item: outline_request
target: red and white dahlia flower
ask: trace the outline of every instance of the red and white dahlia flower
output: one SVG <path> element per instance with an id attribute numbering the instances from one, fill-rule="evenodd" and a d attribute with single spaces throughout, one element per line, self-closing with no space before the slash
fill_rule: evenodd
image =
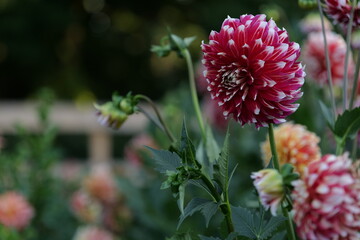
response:
<path id="1" fill-rule="evenodd" d="M 325 0 L 324 10 L 331 19 L 333 20 L 334 24 L 338 24 L 342 26 L 345 30 L 346 29 L 350 19 L 350 14 L 352 6 L 352 2 L 348 0 Z M 360 23 L 360 3 L 358 3 L 354 13 L 353 28 L 358 27 L 359 27 Z"/>
<path id="2" fill-rule="evenodd" d="M 293 183 L 295 188 L 293 193 L 294 207 L 294 219 L 297 226 L 297 231 L 300 238 L 305 240 L 356 240 L 360 239 L 360 192 L 359 179 L 353 174 L 351 161 L 347 155 L 340 156 L 330 155 L 325 155 L 319 161 L 311 162 L 302 180 L 298 180 Z"/>
<path id="3" fill-rule="evenodd" d="M 208 44 L 202 43 L 203 63 L 206 68 L 204 72 L 212 98 L 221 106 L 225 117 L 231 116 L 237 121 L 243 125 L 247 123 L 254 123 L 256 127 L 266 126 L 270 123 L 278 124 L 284 122 L 286 117 L 296 111 L 299 105 L 294 103 L 302 96 L 301 87 L 304 82 L 305 73 L 301 64 L 297 60 L 300 54 L 299 44 L 289 41 L 287 30 L 278 28 L 273 20 L 266 21 L 266 15 L 243 15 L 238 19 L 229 17 L 223 22 L 220 32 L 212 31 L 210 35 Z"/>
<path id="4" fill-rule="evenodd" d="M 323 34 L 320 32 L 314 32 L 310 33 L 304 45 L 303 52 L 303 60 L 306 65 L 307 73 L 310 78 L 321 86 L 327 83 L 327 73 Z M 332 81 L 334 85 L 340 85 L 343 80 L 344 76 L 344 67 L 346 55 L 346 43 L 342 36 L 333 32 L 327 31 L 326 36 L 330 61 L 331 65 L 331 69 Z M 348 75 L 349 79 L 353 78 L 355 65 L 351 57 L 349 58 Z"/>
<path id="5" fill-rule="evenodd" d="M 24 228 L 30 224 L 30 222 L 34 215 L 34 209 L 24 197 L 24 196 L 19 193 L 11 191 L 12 192 L 6 192 L 0 195 L 0 223 L 7 227 L 14 228 L 20 230 Z"/>

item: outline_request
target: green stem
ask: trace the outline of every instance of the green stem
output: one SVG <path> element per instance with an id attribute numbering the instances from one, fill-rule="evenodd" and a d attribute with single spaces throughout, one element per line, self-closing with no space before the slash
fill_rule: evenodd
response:
<path id="1" fill-rule="evenodd" d="M 220 202 L 220 208 L 225 217 L 226 222 L 228 230 L 228 233 L 234 232 L 234 228 L 232 220 L 230 204 L 227 200 L 224 205 L 223 203 L 224 203 L 221 198 L 221 197 L 212 183 L 205 175 L 201 175 L 201 178 L 205 184 L 209 189 L 212 195 L 219 204 Z"/>
<path id="2" fill-rule="evenodd" d="M 297 240 L 296 239 L 293 223 L 290 215 L 287 209 L 283 206 L 282 205 L 282 210 L 284 215 L 287 219 L 287 226 L 288 232 L 287 230 L 288 236 L 288 238 L 293 240 Z"/>
<path id="3" fill-rule="evenodd" d="M 172 143 L 176 142 L 176 140 L 171 132 L 167 126 L 162 116 L 161 115 L 159 110 L 155 103 L 148 97 L 144 95 L 139 94 L 134 97 L 137 99 L 142 99 L 148 102 L 153 109 L 158 119 L 162 126 L 164 131 L 168 137 L 169 139 Z M 150 120 L 152 120 L 151 117 Z"/>
<path id="4" fill-rule="evenodd" d="M 273 125 L 271 122 L 269 125 L 269 138 L 270 144 L 272 155 L 272 159 L 274 167 L 276 170 L 280 171 L 280 168 L 277 154 L 275 142 L 273 127 Z"/>
<path id="5" fill-rule="evenodd" d="M 273 125 L 271 122 L 269 125 L 269 136 L 270 146 L 272 154 L 272 158 L 274 166 L 274 168 L 280 172 L 279 160 L 278 159 L 276 148 L 275 140 L 274 135 Z M 291 240 L 296 240 L 293 224 L 290 216 L 289 215 L 287 208 L 286 208 L 282 206 L 282 211 L 284 215 L 288 220 L 287 221 L 287 226 L 288 232 L 287 230 L 288 239 Z"/>
<path id="6" fill-rule="evenodd" d="M 348 79 L 348 67 L 350 51 L 350 44 L 352 29 L 353 20 L 354 16 L 354 12 L 356 7 L 356 0 L 353 0 L 353 4 L 351 9 L 349 22 L 347 27 L 346 44 L 346 52 L 345 59 L 344 72 L 343 91 L 343 110 L 344 112 L 347 108 L 347 103 Z"/>
<path id="7" fill-rule="evenodd" d="M 342 142 L 337 142 L 336 151 L 336 155 L 338 156 L 342 154 L 344 150 L 345 142 L 341 141 Z"/>
<path id="8" fill-rule="evenodd" d="M 204 123 L 200 109 L 200 107 L 197 93 L 195 80 L 193 64 L 189 50 L 185 48 L 185 49 L 182 50 L 183 55 L 185 58 L 187 65 L 189 75 L 189 79 L 191 94 L 193 104 L 197 118 L 200 128 L 202 135 L 202 137 L 205 144 L 206 140 L 206 135 Z"/>
<path id="9" fill-rule="evenodd" d="M 350 100 L 349 109 L 352 109 L 354 104 L 357 91 L 358 86 L 358 82 L 360 66 L 360 52 L 358 52 L 357 60 L 356 65 L 353 83 L 353 86 Z"/>
<path id="10" fill-rule="evenodd" d="M 318 4 L 318 7 L 321 19 L 322 31 L 323 36 L 324 40 L 324 46 L 326 61 L 327 76 L 329 88 L 330 98 L 332 108 L 334 119 L 336 118 L 336 111 L 335 100 L 333 92 L 333 87 L 331 69 L 331 65 L 330 61 L 328 48 L 326 36 L 326 31 L 324 21 L 324 16 L 321 5 L 321 1 L 319 0 L 317 0 Z"/>
<path id="11" fill-rule="evenodd" d="M 357 151 L 358 141 L 358 133 L 357 133 L 353 141 L 352 151 L 351 156 L 353 162 L 357 161 L 356 160 Z"/>

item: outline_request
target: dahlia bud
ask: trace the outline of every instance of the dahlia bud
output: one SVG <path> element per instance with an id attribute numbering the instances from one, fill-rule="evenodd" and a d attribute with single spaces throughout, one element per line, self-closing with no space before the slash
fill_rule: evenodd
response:
<path id="1" fill-rule="evenodd" d="M 102 105 L 97 105 L 96 103 L 95 107 L 97 110 L 97 115 L 99 116 L 98 120 L 101 125 L 110 127 L 118 130 L 127 119 L 128 115 L 126 113 L 114 106 L 112 102 L 108 102 Z"/>
<path id="2" fill-rule="evenodd" d="M 281 174 L 275 169 L 264 169 L 257 172 L 253 172 L 250 178 L 254 179 L 254 185 L 258 193 L 262 204 L 267 211 L 270 208 L 272 215 L 276 216 L 276 211 L 284 196 L 284 189 L 283 178 Z"/>
<path id="3" fill-rule="evenodd" d="M 97 115 L 99 115 L 98 121 L 99 121 L 101 125 L 107 126 L 118 130 L 127 119 L 129 115 L 133 114 L 136 110 L 136 106 L 138 102 L 137 98 L 129 93 L 126 97 L 120 96 L 115 93 L 112 98 L 112 100 L 102 105 L 95 104 L 95 108 L 97 109 Z"/>
<path id="4" fill-rule="evenodd" d="M 121 100 L 120 105 L 120 109 L 121 109 L 126 113 L 128 114 L 132 114 L 134 112 L 133 107 L 130 100 L 125 98 L 126 99 Z"/>

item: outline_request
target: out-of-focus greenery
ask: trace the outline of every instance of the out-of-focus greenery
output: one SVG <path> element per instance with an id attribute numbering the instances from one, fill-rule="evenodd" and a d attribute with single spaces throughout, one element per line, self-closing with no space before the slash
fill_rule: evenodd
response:
<path id="1" fill-rule="evenodd" d="M 54 168 L 60 159 L 59 150 L 58 152 L 54 144 L 57 133 L 56 127 L 50 122 L 48 117 L 54 97 L 53 92 L 47 89 L 43 89 L 40 93 L 40 101 L 38 107 L 39 124 L 40 132 L 34 133 L 29 131 L 21 125 L 17 125 L 16 145 L 11 149 L 5 149 L 1 151 L 0 158 L 1 165 L 0 170 L 0 192 L 15 191 L 22 193 L 26 198 L 34 209 L 34 217 L 31 222 L 30 226 L 23 231 L 19 231 L 19 236 L 12 239 L 26 239 L 30 240 L 43 239 L 44 236 L 55 240 L 70 239 L 76 228 L 75 221 L 68 206 L 67 188 L 64 183 L 54 176 Z M 61 228 L 58 227 L 61 222 Z"/>
<path id="2" fill-rule="evenodd" d="M 180 36 L 198 36 L 191 48 L 196 60 L 200 52 L 200 42 L 206 39 L 211 29 L 218 30 L 222 21 L 229 15 L 235 17 L 247 13 L 252 14 L 265 13 L 276 20 L 280 27 L 286 27 L 295 41 L 298 36 L 297 23 L 304 12 L 297 7 L 297 1 L 279 0 L 253 0 L 197 1 L 193 0 L 151 1 L 77 0 L 73 1 L 39 0 L 28 1 L 12 0 L 0 0 L 0 80 L 3 84 L 0 90 L 0 99 L 22 99 L 31 95 L 41 86 L 51 87 L 60 98 L 84 100 L 96 98 L 105 99 L 115 90 L 124 95 L 130 88 L 134 92 L 140 92 L 158 100 L 166 90 L 177 86 L 187 77 L 184 65 L 174 56 L 164 60 L 152 55 L 149 50 L 151 45 L 158 42 L 168 26 Z"/>

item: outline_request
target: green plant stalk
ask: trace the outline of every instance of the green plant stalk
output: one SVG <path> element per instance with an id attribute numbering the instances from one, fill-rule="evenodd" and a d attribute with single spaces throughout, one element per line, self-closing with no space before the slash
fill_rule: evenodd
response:
<path id="1" fill-rule="evenodd" d="M 356 64 L 355 73 L 354 77 L 353 86 L 350 99 L 349 107 L 350 111 L 353 107 L 355 100 L 357 90 L 358 86 L 358 82 L 360 66 L 360 52 L 358 52 L 357 60 Z"/>
<path id="2" fill-rule="evenodd" d="M 357 161 L 356 160 L 357 149 L 358 143 L 358 136 L 357 138 L 358 133 L 357 133 L 353 141 L 352 151 L 351 156 L 353 162 Z"/>
<path id="3" fill-rule="evenodd" d="M 284 215 L 287 219 L 287 229 L 288 237 L 289 239 L 296 240 L 296 239 L 293 223 L 290 215 L 287 209 L 282 205 L 282 210 Z"/>
<path id="4" fill-rule="evenodd" d="M 193 64 L 189 50 L 187 48 L 183 49 L 182 48 L 182 53 L 185 58 L 187 65 L 189 77 L 189 81 L 191 93 L 192 100 L 196 115 L 200 128 L 202 136 L 204 143 L 206 143 L 206 136 L 205 127 L 201 112 L 197 93 L 195 80 Z"/>
<path id="5" fill-rule="evenodd" d="M 324 47 L 326 60 L 327 76 L 329 88 L 330 98 L 332 108 L 334 119 L 336 119 L 336 111 L 335 100 L 333 92 L 333 87 L 331 69 L 331 65 L 329 55 L 328 47 L 327 43 L 325 26 L 324 21 L 324 16 L 321 5 L 321 1 L 319 0 L 317 0 L 318 4 L 318 7 L 321 20 L 322 32 L 324 40 Z"/>
<path id="6" fill-rule="evenodd" d="M 212 183 L 206 176 L 202 174 L 201 177 L 201 179 L 209 189 L 216 202 L 221 203 L 220 208 L 225 217 L 226 222 L 228 230 L 228 233 L 234 232 L 234 228 L 232 220 L 230 204 L 229 204 L 228 200 L 225 202 L 222 201 L 221 197 Z"/>
<path id="7" fill-rule="evenodd" d="M 354 12 L 356 7 L 356 0 L 353 0 L 352 8 L 351 9 L 349 22 L 347 27 L 346 44 L 346 51 L 344 68 L 344 72 L 343 89 L 343 110 L 344 112 L 347 108 L 347 103 L 348 93 L 347 95 L 348 87 L 348 69 L 350 50 L 350 44 L 352 29 L 353 20 L 354 16 Z"/>
<path id="8" fill-rule="evenodd" d="M 274 135 L 273 125 L 271 122 L 269 125 L 269 136 L 270 146 L 272 154 L 272 158 L 274 166 L 274 168 L 280 172 L 279 160 L 278 159 L 276 148 L 275 140 Z M 296 240 L 294 229 L 293 225 L 292 220 L 288 212 L 287 208 L 286 208 L 282 206 L 282 211 L 284 215 L 287 219 L 287 231 L 288 239 L 291 240 Z"/>
<path id="9" fill-rule="evenodd" d="M 343 140 L 342 138 L 341 141 L 337 141 L 336 151 L 336 155 L 338 156 L 342 154 L 344 150 L 345 142 L 344 138 Z"/>
<path id="10" fill-rule="evenodd" d="M 148 97 L 144 95 L 139 94 L 135 96 L 135 99 L 142 99 L 148 102 L 153 109 L 158 119 L 162 126 L 164 131 L 168 137 L 172 144 L 176 142 L 176 140 L 170 130 L 167 126 L 162 116 L 161 115 L 159 110 L 155 103 Z M 150 120 L 152 120 L 151 117 Z"/>

